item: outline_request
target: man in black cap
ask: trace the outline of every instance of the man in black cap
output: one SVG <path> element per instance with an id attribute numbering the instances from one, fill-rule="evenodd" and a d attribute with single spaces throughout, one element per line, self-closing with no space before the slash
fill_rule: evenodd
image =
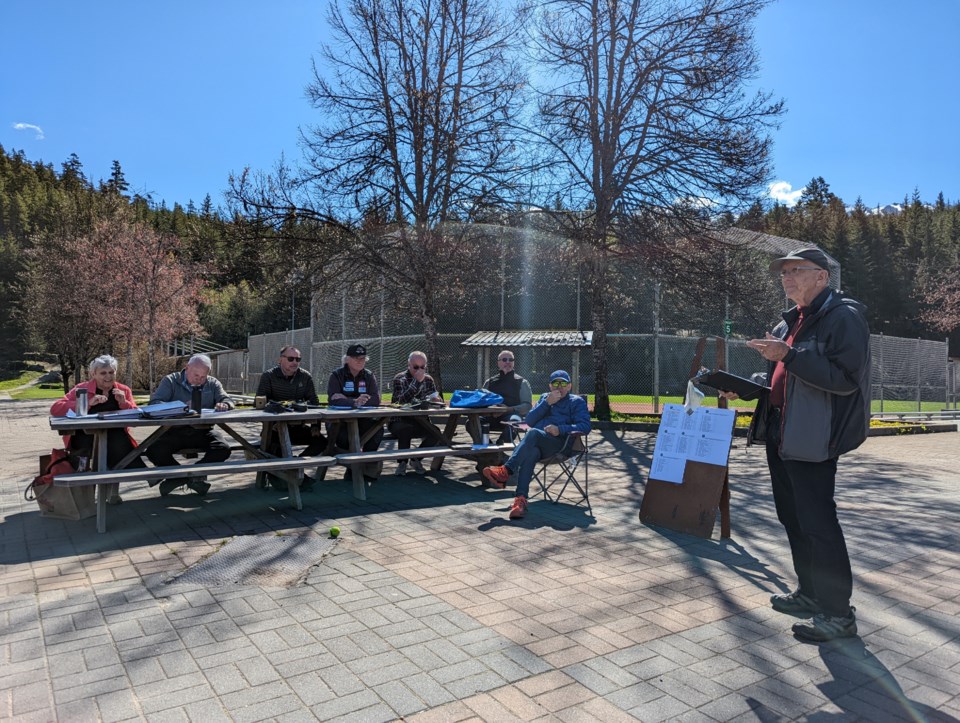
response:
<path id="1" fill-rule="evenodd" d="M 380 406 L 381 402 L 377 380 L 374 374 L 365 368 L 367 360 L 367 351 L 363 344 L 353 344 L 348 347 L 343 358 L 343 366 L 333 371 L 330 376 L 327 389 L 329 406 L 334 407 L 346 407 L 355 408 Z M 383 424 L 374 420 L 359 420 L 359 429 L 361 438 L 372 426 L 379 425 L 379 428 L 362 447 L 363 451 L 373 451 L 378 449 L 383 436 Z M 345 425 L 340 425 L 336 444 L 343 449 L 349 448 L 348 433 Z M 369 478 L 376 478 L 382 465 L 377 465 L 377 469 L 366 469 L 363 474 Z"/>
<path id="2" fill-rule="evenodd" d="M 797 304 L 783 314 L 783 321 L 763 338 L 747 342 L 767 360 L 770 391 L 761 396 L 749 431 L 750 442 L 764 442 L 778 517 L 786 531 L 799 584 L 793 593 L 773 595 L 770 602 L 777 612 L 811 618 L 793 625 L 793 633 L 800 639 L 818 642 L 857 635 L 855 612 L 851 604 L 852 576 L 849 558 L 834 499 L 836 470 L 839 456 L 859 446 L 867 436 L 870 414 L 870 337 L 863 304 L 830 287 L 829 259 L 819 248 L 803 248 L 770 263 L 770 272 L 779 274 L 786 296 Z"/>

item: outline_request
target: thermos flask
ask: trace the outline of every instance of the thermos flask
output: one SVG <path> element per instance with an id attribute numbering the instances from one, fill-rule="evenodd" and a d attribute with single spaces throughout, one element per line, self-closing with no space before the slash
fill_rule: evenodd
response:
<path id="1" fill-rule="evenodd" d="M 88 415 L 88 390 L 84 388 L 76 389 L 76 413 L 80 416 Z"/>

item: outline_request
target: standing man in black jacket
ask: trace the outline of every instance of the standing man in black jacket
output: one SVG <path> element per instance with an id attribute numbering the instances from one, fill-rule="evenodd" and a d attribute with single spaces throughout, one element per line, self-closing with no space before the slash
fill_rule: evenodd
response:
<path id="1" fill-rule="evenodd" d="M 750 432 L 750 441 L 764 442 L 778 517 L 786 531 L 798 580 L 795 592 L 771 596 L 772 607 L 779 612 L 811 618 L 791 627 L 799 639 L 818 642 L 857 635 L 855 611 L 851 605 L 852 575 L 849 558 L 834 499 L 836 470 L 839 456 L 859 446 L 866 439 L 870 414 L 870 335 L 862 304 L 829 287 L 829 260 L 818 248 L 803 248 L 770 263 L 770 272 L 779 274 L 785 293 L 797 305 L 783 314 L 783 321 L 765 338 L 747 342 L 767 360 L 770 391 L 760 398 Z"/>

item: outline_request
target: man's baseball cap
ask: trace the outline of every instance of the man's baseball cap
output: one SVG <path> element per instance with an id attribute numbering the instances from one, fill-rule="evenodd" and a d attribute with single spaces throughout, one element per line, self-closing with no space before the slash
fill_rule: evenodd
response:
<path id="1" fill-rule="evenodd" d="M 830 271 L 830 265 L 827 255 L 820 248 L 810 247 L 797 250 L 790 253 L 787 256 L 776 259 L 770 263 L 769 268 L 770 272 L 777 273 L 781 270 L 784 263 L 788 261 L 807 261 L 825 270 Z"/>
<path id="2" fill-rule="evenodd" d="M 566 371 L 562 370 L 555 370 L 550 376 L 549 381 L 552 382 L 557 380 L 561 380 L 565 381 L 569 383 L 571 380 L 570 375 Z"/>
<path id="3" fill-rule="evenodd" d="M 346 355 L 350 357 L 363 357 L 367 356 L 367 352 L 365 348 L 362 344 L 353 344 L 348 347 L 346 351 Z"/>

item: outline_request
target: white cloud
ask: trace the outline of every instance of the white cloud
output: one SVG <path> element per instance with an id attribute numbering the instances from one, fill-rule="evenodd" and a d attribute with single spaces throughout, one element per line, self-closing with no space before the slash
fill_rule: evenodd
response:
<path id="1" fill-rule="evenodd" d="M 805 189 L 805 187 L 796 190 L 792 190 L 792 185 L 785 181 L 776 181 L 768 185 L 768 195 L 773 199 L 785 205 L 790 206 L 795 205 Z"/>
<path id="2" fill-rule="evenodd" d="M 42 128 L 36 125 L 27 123 L 18 122 L 11 125 L 16 130 L 32 130 L 36 132 L 35 140 L 42 140 L 45 138 L 44 133 Z"/>

